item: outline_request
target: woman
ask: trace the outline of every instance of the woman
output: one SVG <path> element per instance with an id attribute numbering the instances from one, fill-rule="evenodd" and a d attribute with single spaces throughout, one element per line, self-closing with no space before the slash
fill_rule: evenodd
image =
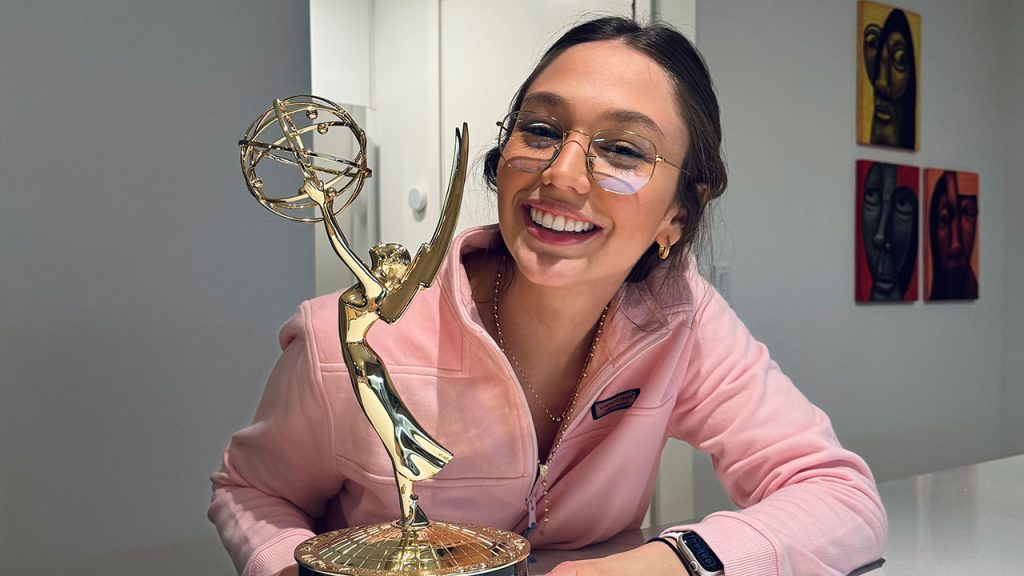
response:
<path id="1" fill-rule="evenodd" d="M 864 461 L 839 447 L 826 417 L 798 393 L 722 300 L 697 274 L 692 254 L 707 204 L 726 187 L 718 109 L 706 67 L 693 46 L 675 31 L 659 25 L 642 27 L 626 19 L 606 18 L 577 25 L 554 44 L 519 90 L 500 132 L 498 147 L 487 155 L 485 174 L 498 189 L 499 227 L 470 230 L 455 240 L 434 287 L 416 298 L 399 327 L 378 326 L 367 338 L 387 364 L 398 392 L 424 427 L 456 456 L 434 479 L 416 486 L 434 518 L 491 525 L 527 534 L 534 547 L 577 548 L 639 526 L 647 509 L 663 444 L 668 437 L 680 438 L 711 454 L 724 485 L 743 512 L 717 513 L 692 526 L 724 564 L 726 574 L 843 574 L 880 556 L 887 522 Z M 293 547 L 317 531 L 386 520 L 394 508 L 389 461 L 356 407 L 338 350 L 336 295 L 307 301 L 282 331 L 283 356 L 272 375 L 252 426 L 236 434 L 217 475 L 210 515 L 242 574 L 288 573 Z M 653 541 L 632 551 L 601 559 L 560 565 L 554 574 L 685 574 L 673 548 Z"/>

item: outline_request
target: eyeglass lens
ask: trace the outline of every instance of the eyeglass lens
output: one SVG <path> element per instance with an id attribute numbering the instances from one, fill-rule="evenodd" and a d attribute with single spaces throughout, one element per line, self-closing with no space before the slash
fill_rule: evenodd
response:
<path id="1" fill-rule="evenodd" d="M 635 193 L 649 181 L 656 164 L 656 151 L 653 143 L 642 136 L 631 132 L 615 130 L 602 130 L 591 136 L 587 151 L 587 167 L 599 187 L 610 192 L 627 195 Z M 501 124 L 499 139 L 502 158 L 512 168 L 522 172 L 535 173 L 542 171 L 549 166 L 562 148 L 566 132 L 556 120 L 545 115 L 523 111 L 508 115 Z"/>

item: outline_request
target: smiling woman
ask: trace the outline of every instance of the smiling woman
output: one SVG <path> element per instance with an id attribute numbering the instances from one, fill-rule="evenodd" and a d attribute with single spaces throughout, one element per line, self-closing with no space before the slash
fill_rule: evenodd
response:
<path id="1" fill-rule="evenodd" d="M 377 325 L 366 339 L 390 367 L 395 386 L 425 429 L 457 457 L 437 475 L 417 486 L 419 501 L 437 518 L 496 526 L 524 534 L 534 547 L 578 548 L 639 526 L 648 507 L 665 439 L 675 437 L 711 454 L 724 486 L 741 510 L 718 513 L 664 533 L 665 539 L 611 557 L 560 565 L 551 574 L 683 575 L 688 569 L 679 559 L 694 551 L 707 561 L 700 574 L 756 575 L 843 574 L 880 556 L 886 533 L 886 518 L 865 462 L 840 446 L 825 415 L 805 399 L 697 270 L 695 251 L 707 205 L 726 189 L 718 106 L 707 68 L 694 46 L 676 31 L 659 23 L 643 26 L 624 18 L 602 18 L 577 25 L 555 42 L 517 92 L 483 168 L 498 197 L 498 225 L 468 230 L 456 239 L 434 286 L 412 303 L 400 329 Z M 269 382 L 253 425 L 235 435 L 217 475 L 210 513 L 241 573 L 262 575 L 293 570 L 291 550 L 314 531 L 384 521 L 393 509 L 387 455 L 368 436 L 338 354 L 338 293 L 306 302 L 282 332 L 283 356 Z"/>

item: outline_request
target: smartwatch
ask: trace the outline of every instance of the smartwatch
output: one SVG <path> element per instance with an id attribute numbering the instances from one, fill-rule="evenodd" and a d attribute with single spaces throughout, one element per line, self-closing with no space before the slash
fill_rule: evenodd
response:
<path id="1" fill-rule="evenodd" d="M 651 539 L 664 542 L 670 546 L 680 559 L 688 573 L 693 576 L 724 576 L 723 564 L 703 539 L 696 532 L 690 531 L 664 533 L 661 537 Z"/>

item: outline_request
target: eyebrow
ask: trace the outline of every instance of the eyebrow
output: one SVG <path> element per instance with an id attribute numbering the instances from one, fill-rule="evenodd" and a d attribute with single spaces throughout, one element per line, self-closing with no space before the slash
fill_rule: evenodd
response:
<path id="1" fill-rule="evenodd" d="M 629 110 L 615 110 L 602 115 L 607 119 L 617 123 L 642 126 L 664 136 L 663 130 L 648 116 L 640 112 Z M 529 94 L 524 99 L 522 105 L 524 109 L 530 104 L 545 105 L 554 108 L 568 108 L 568 101 L 561 96 L 551 92 L 542 91 Z"/>

